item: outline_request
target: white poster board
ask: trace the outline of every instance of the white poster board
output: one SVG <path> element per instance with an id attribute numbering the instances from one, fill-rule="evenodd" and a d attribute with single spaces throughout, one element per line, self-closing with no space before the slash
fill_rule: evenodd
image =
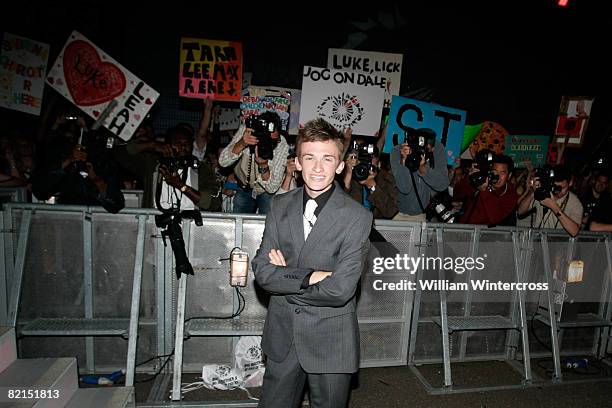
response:
<path id="1" fill-rule="evenodd" d="M 403 54 L 386 53 L 345 49 L 329 49 L 327 67 L 331 69 L 344 70 L 384 76 L 386 80 L 385 97 L 384 97 L 386 105 L 390 107 L 391 95 L 399 95 L 402 69 Z"/>
<path id="2" fill-rule="evenodd" d="M 302 125 L 307 121 L 321 117 L 339 129 L 351 127 L 354 135 L 375 136 L 379 129 L 386 84 L 386 79 L 381 76 L 309 66 L 305 66 L 303 72 L 303 80 L 299 121 Z"/>
<path id="3" fill-rule="evenodd" d="M 113 99 L 118 102 L 104 121 L 103 125 L 114 134 L 124 140 L 129 140 L 150 109 L 159 97 L 159 93 L 153 89 L 78 32 L 73 31 L 47 76 L 47 83 L 84 112 L 96 120 Z"/>
<path id="4" fill-rule="evenodd" d="M 0 55 L 0 106 L 11 109 L 35 115 L 40 115 L 44 86 L 44 79 L 46 71 L 50 45 L 23 37 L 8 33 L 4 33 Z"/>

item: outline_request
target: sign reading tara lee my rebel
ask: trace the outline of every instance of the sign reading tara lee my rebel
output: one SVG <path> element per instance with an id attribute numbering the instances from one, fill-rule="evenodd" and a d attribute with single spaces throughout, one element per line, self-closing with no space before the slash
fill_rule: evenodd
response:
<path id="1" fill-rule="evenodd" d="M 342 49 L 329 49 L 327 67 L 333 69 L 360 72 L 386 77 L 385 100 L 386 105 L 390 104 L 392 95 L 399 95 L 401 78 L 403 54 L 398 54 Z"/>
<path id="2" fill-rule="evenodd" d="M 519 136 L 513 135 L 509 135 L 505 137 L 505 149 L 504 154 L 512 158 L 515 167 L 526 167 L 528 162 L 534 167 L 540 167 L 545 164 L 548 147 L 549 137 L 540 135 L 538 136 L 527 136 L 523 135 Z"/>
<path id="3" fill-rule="evenodd" d="M 302 124 L 312 119 L 323 118 L 340 130 L 351 126 L 354 135 L 375 136 L 379 129 L 382 111 L 386 81 L 386 77 L 361 73 L 305 66 L 303 72 L 303 79 L 299 122 Z"/>
<path id="4" fill-rule="evenodd" d="M 390 153 L 394 145 L 403 143 L 405 132 L 412 129 L 429 128 L 435 131 L 437 136 L 436 140 L 440 142 L 446 146 L 446 155 L 448 164 L 454 165 L 460 156 L 466 117 L 466 112 L 432 103 L 425 102 L 393 95 L 385 143 L 384 152 Z"/>
<path id="5" fill-rule="evenodd" d="M 45 76 L 50 45 L 5 32 L 0 55 L 0 106 L 11 109 L 32 114 L 39 115 L 42 102 Z"/>
<path id="6" fill-rule="evenodd" d="M 47 83 L 91 117 L 97 119 L 112 101 L 116 100 L 117 104 L 102 123 L 109 131 L 124 140 L 129 140 L 160 94 L 150 87 L 78 32 L 73 31 L 46 78 Z"/>
<path id="7" fill-rule="evenodd" d="M 194 38 L 181 38 L 180 53 L 179 95 L 183 97 L 204 99 L 211 98 L 220 101 L 240 101 L 242 81 L 242 48 L 240 42 L 219 41 Z"/>

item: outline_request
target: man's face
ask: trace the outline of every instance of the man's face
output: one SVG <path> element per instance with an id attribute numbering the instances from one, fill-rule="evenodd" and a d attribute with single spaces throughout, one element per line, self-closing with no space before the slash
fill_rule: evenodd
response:
<path id="1" fill-rule="evenodd" d="M 569 181 L 565 180 L 562 181 L 554 182 L 554 186 L 555 185 L 562 190 L 558 193 L 553 195 L 556 200 L 558 200 L 562 198 L 568 193 L 570 185 Z"/>
<path id="2" fill-rule="evenodd" d="M 495 190 L 496 189 L 503 187 L 506 183 L 509 177 L 508 165 L 504 163 L 494 163 L 492 169 L 493 173 L 499 176 L 499 180 L 498 181 L 494 186 Z"/>
<path id="3" fill-rule="evenodd" d="M 330 141 L 305 142 L 300 145 L 300 154 L 296 161 L 296 166 L 297 170 L 302 172 L 302 176 L 304 180 L 305 186 L 310 197 L 314 198 L 331 188 L 335 175 L 341 173 L 344 167 L 344 163 L 340 158 L 340 152 L 335 141 Z"/>
<path id="4" fill-rule="evenodd" d="M 593 187 L 594 190 L 599 194 L 605 192 L 608 187 L 608 183 L 609 181 L 608 177 L 604 175 L 599 175 L 601 176 L 598 176 Z"/>
<path id="5" fill-rule="evenodd" d="M 274 140 L 278 140 L 280 137 L 280 132 L 277 130 L 276 130 L 270 134 L 271 139 Z"/>
<path id="6" fill-rule="evenodd" d="M 179 157 L 189 155 L 192 147 L 189 142 L 189 138 L 183 134 L 177 133 L 171 138 L 170 143 L 175 155 Z"/>

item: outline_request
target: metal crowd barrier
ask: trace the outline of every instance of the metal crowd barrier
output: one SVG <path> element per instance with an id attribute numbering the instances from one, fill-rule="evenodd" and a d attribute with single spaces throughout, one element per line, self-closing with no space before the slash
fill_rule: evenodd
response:
<path id="1" fill-rule="evenodd" d="M 157 210 L 126 209 L 114 216 L 97 207 L 8 203 L 2 211 L 0 245 L 4 261 L 0 263 L 0 294 L 6 295 L 0 305 L 0 320 L 16 325 L 21 331 L 20 351 L 23 357 L 76 356 L 85 371 L 102 372 L 132 365 L 135 372 L 157 372 L 164 360 L 153 358 L 175 353 L 175 371 L 200 372 L 203 364 L 231 362 L 236 336 L 262 333 L 266 297 L 254 284 L 251 270 L 246 288 L 241 289 L 247 304 L 242 314 L 228 321 L 214 318 L 231 316 L 238 308 L 238 298 L 229 283 L 228 263 L 219 260 L 228 257 L 230 249 L 238 245 L 254 257 L 264 229 L 264 216 L 203 213 L 203 227 L 183 222 L 184 237 L 195 275 L 175 279 L 171 247 L 165 247 L 153 220 Z M 584 352 L 584 332 L 577 341 L 566 329 L 561 346 L 556 323 L 559 318 L 553 307 L 544 309 L 549 297 L 554 305 L 555 291 L 535 294 L 510 291 L 504 297 L 481 297 L 473 291 L 376 290 L 378 282 L 414 282 L 430 278 L 443 281 L 447 278 L 440 269 L 409 271 L 396 269 L 375 275 L 370 267 L 363 275 L 358 303 L 362 367 L 409 365 L 430 392 L 451 392 L 459 389 L 453 386 L 451 363 L 489 360 L 523 361 L 515 367 L 521 372 L 524 386 L 546 380 L 534 376 L 529 363 L 533 357 L 551 357 L 558 366 L 561 353 Z M 585 233 L 572 240 L 558 231 L 536 231 L 518 228 L 485 228 L 478 226 L 379 221 L 376 227 L 395 250 L 410 257 L 441 256 L 462 257 L 487 255 L 487 272 L 493 278 L 511 282 L 552 280 L 553 270 L 546 266 L 543 243 L 554 237 L 559 248 L 586 242 L 597 242 L 599 257 L 587 248 L 589 269 L 598 269 L 603 280 L 598 287 L 605 289 L 596 316 L 603 322 L 610 322 L 610 246 L 606 235 Z M 550 341 L 557 344 L 551 353 L 541 349 L 527 331 L 527 324 L 550 322 Z M 434 389 L 419 372 L 418 365 L 443 363 L 444 381 L 442 391 Z M 590 338 L 588 350 L 602 353 L 609 336 L 608 328 L 592 327 L 586 336 Z M 53 319 L 61 327 L 32 329 L 40 318 Z M 474 271 L 452 276 L 456 283 L 472 280 Z M 152 362 L 136 366 L 136 362 L 152 358 Z"/>

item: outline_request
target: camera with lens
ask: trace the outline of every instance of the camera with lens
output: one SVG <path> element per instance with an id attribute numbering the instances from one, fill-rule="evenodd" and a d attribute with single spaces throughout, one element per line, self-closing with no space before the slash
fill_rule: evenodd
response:
<path id="1" fill-rule="evenodd" d="M 175 173 L 182 169 L 192 168 L 197 169 L 200 164 L 199 160 L 193 155 L 186 155 L 177 157 L 173 156 L 165 157 L 161 157 L 158 159 L 159 165 L 166 166 L 171 173 Z"/>
<path id="2" fill-rule="evenodd" d="M 255 117 L 248 117 L 245 121 L 245 127 L 252 129 L 252 133 L 258 140 L 257 146 L 258 154 L 261 159 L 269 160 L 273 159 L 273 153 L 274 149 L 278 143 L 278 139 L 273 139 L 271 135 L 276 131 L 280 131 L 280 118 L 275 112 L 267 111 Z M 251 153 L 254 154 L 254 146 L 250 146 Z"/>
<path id="3" fill-rule="evenodd" d="M 535 170 L 535 175 L 539 180 L 539 187 L 535 189 L 534 193 L 534 197 L 537 201 L 541 201 L 547 198 L 550 198 L 551 193 L 553 194 L 557 194 L 561 191 L 561 187 L 554 184 L 555 180 L 555 173 L 554 169 L 548 168 L 539 168 Z"/>
<path id="4" fill-rule="evenodd" d="M 418 171 L 423 155 L 426 161 L 432 169 L 435 167 L 434 157 L 432 149 L 435 143 L 436 134 L 432 129 L 426 128 L 415 129 L 409 128 L 404 135 L 404 141 L 410 148 L 411 152 L 406 158 L 405 165 L 411 172 Z"/>
<path id="5" fill-rule="evenodd" d="M 432 219 L 434 216 L 439 222 L 448 223 L 454 223 L 455 221 L 456 210 L 452 206 L 448 195 L 437 194 L 437 195 L 432 197 L 429 204 L 427 209 L 428 219 Z"/>
<path id="6" fill-rule="evenodd" d="M 357 164 L 353 168 L 353 178 L 358 182 L 366 180 L 370 176 L 370 171 L 375 169 L 375 166 L 373 164 L 373 157 L 377 154 L 375 145 L 370 143 L 361 145 L 356 143 L 353 144 L 352 154 L 355 158 L 357 160 Z"/>
<path id="7" fill-rule="evenodd" d="M 485 149 L 478 152 L 475 160 L 475 167 L 479 170 L 469 175 L 469 182 L 474 188 L 478 188 L 488 181 L 488 190 L 492 191 L 499 180 L 499 175 L 493 172 L 493 165 L 495 156 L 494 153 L 486 149 Z"/>
<path id="8" fill-rule="evenodd" d="M 181 274 L 187 274 L 194 275 L 193 268 L 187 256 L 183 236 L 181 225 L 182 219 L 193 219 L 198 226 L 202 226 L 203 222 L 199 210 L 189 210 L 179 211 L 178 209 L 166 210 L 160 208 L 159 204 L 158 207 L 163 213 L 159 215 L 155 215 L 155 222 L 157 227 L 164 229 L 161 234 L 165 246 L 167 245 L 166 238 L 170 240 L 171 247 L 175 258 L 176 271 L 177 279 L 180 279 Z"/>

